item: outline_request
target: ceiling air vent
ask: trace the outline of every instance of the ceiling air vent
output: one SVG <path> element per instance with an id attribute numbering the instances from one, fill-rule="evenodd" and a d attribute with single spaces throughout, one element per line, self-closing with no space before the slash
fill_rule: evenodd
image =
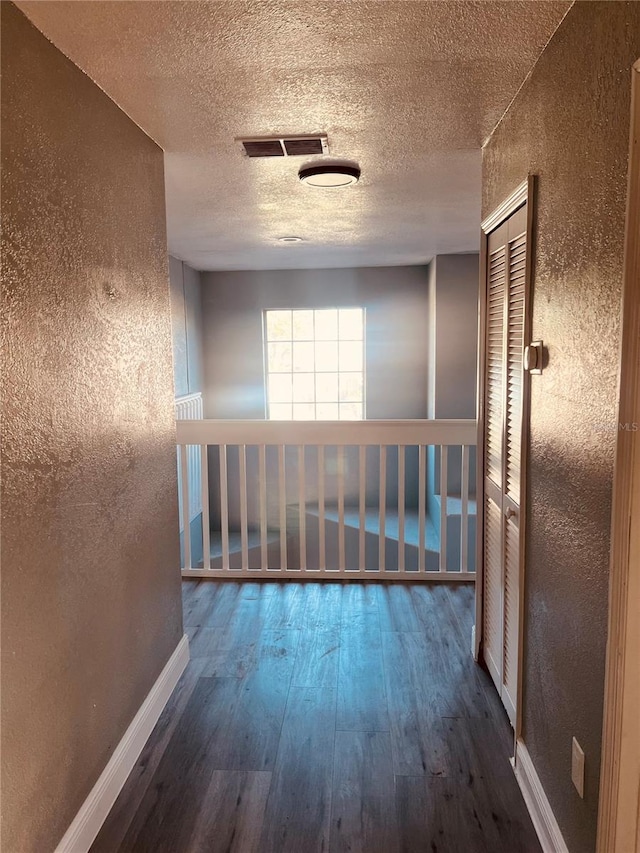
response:
<path id="1" fill-rule="evenodd" d="M 285 156 L 280 140 L 243 140 L 243 145 L 247 156 L 252 157 L 264 157 Z"/>
<path id="2" fill-rule="evenodd" d="M 321 154 L 325 153 L 325 148 L 323 148 L 323 140 L 320 138 L 309 138 L 307 139 L 285 139 L 283 142 L 287 155 L 294 156 Z"/>
<path id="3" fill-rule="evenodd" d="M 239 139 L 247 156 L 252 158 L 267 157 L 300 156 L 318 155 L 328 153 L 328 141 L 326 135 L 318 135 L 314 136 L 256 138 L 252 139 Z"/>

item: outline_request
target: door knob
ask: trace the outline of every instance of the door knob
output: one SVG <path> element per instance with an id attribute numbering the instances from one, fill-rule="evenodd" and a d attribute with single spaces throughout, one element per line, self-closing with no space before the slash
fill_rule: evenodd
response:
<path id="1" fill-rule="evenodd" d="M 517 512 L 514 508 L 508 507 L 505 512 L 505 516 L 508 520 L 517 516 Z"/>

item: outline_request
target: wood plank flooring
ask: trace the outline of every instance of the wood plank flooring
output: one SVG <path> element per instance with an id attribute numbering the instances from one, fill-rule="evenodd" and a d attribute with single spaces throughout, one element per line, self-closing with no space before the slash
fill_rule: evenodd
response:
<path id="1" fill-rule="evenodd" d="M 540 847 L 509 763 L 512 733 L 490 678 L 469 656 L 474 591 L 467 585 L 241 583 L 183 582 L 184 619 L 191 646 L 191 661 L 92 848 L 92 853 L 447 853 L 539 853 Z"/>

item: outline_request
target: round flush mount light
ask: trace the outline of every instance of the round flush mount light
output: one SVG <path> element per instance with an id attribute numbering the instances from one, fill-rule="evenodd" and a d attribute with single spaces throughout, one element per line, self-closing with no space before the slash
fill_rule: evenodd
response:
<path id="1" fill-rule="evenodd" d="M 301 168 L 299 172 L 299 180 L 309 186 L 319 188 L 338 188 L 352 185 L 357 183 L 360 177 L 361 171 L 359 167 L 350 165 L 323 163 L 325 164 L 317 164 Z"/>
<path id="2" fill-rule="evenodd" d="M 303 242 L 303 238 L 296 236 L 284 236 L 278 238 L 278 241 L 282 243 L 298 243 Z"/>

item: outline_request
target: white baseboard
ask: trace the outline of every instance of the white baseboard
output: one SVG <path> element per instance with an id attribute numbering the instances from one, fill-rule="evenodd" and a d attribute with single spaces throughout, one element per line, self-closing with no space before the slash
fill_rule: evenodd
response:
<path id="1" fill-rule="evenodd" d="M 95 785 L 57 847 L 54 853 L 87 853 L 96 837 L 160 716 L 189 660 L 189 641 L 185 633 L 117 746 Z"/>
<path id="2" fill-rule="evenodd" d="M 543 853 L 569 853 L 565 842 L 532 761 L 524 742 L 518 738 L 516 745 L 516 751 L 513 765 L 515 774 L 541 845 Z"/>

